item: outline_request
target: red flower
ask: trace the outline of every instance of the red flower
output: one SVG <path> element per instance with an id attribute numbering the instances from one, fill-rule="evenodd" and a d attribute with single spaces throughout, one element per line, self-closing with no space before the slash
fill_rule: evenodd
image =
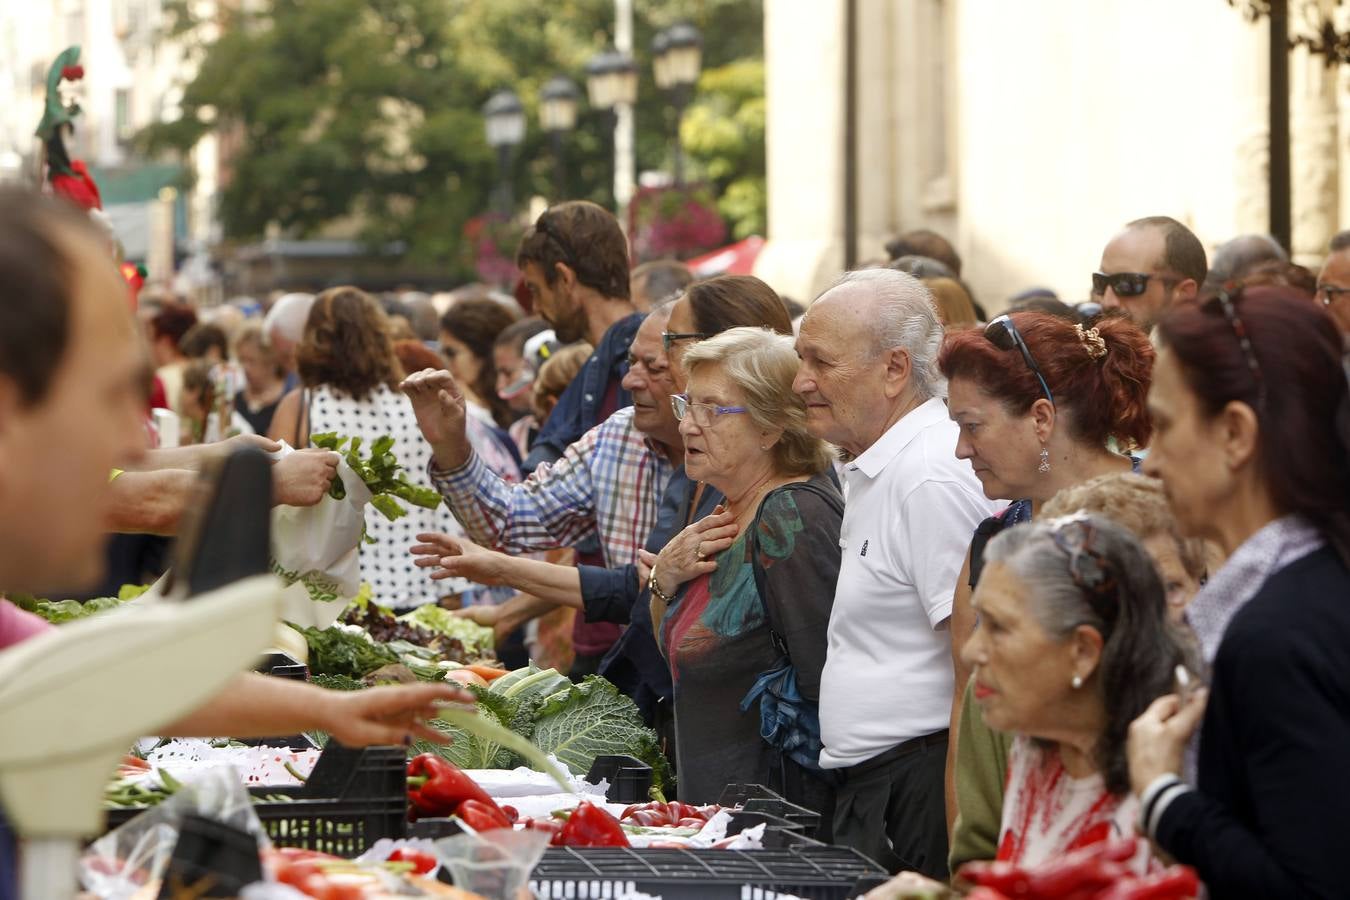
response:
<path id="1" fill-rule="evenodd" d="M 84 70 L 83 65 L 65 65 L 61 71 L 62 78 L 71 81 L 81 80 L 84 76 Z"/>
<path id="2" fill-rule="evenodd" d="M 50 179 L 54 193 L 66 197 L 86 210 L 101 209 L 101 198 L 97 187 L 82 160 L 73 160 L 70 166 L 75 175 L 55 174 Z"/>

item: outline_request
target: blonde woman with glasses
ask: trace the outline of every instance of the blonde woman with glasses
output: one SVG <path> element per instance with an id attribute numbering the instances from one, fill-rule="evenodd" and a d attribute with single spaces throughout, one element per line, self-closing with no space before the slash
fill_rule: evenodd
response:
<path id="1" fill-rule="evenodd" d="M 739 327 L 687 348 L 683 356 L 688 390 L 671 398 L 685 447 L 688 478 L 706 483 L 724 494 L 723 516 L 712 516 L 688 526 L 656 556 L 644 554 L 658 643 L 670 666 L 674 687 L 677 754 L 683 800 L 696 803 L 714 802 L 728 783 L 774 784 L 787 791 L 789 798 L 828 813 L 831 793 L 808 752 L 792 754 L 761 739 L 761 715 L 751 691 L 762 675 L 789 660 L 803 701 L 814 711 L 826 649 L 826 633 L 840 558 L 839 535 L 843 500 L 831 474 L 831 449 L 807 431 L 805 403 L 791 389 L 798 362 L 791 338 L 764 329 Z"/>

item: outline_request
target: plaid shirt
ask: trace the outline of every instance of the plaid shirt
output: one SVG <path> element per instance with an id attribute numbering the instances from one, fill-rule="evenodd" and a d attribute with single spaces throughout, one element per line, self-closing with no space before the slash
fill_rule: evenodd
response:
<path id="1" fill-rule="evenodd" d="M 637 562 L 637 552 L 656 523 L 660 501 L 673 469 L 669 461 L 632 423 L 632 407 L 620 410 L 569 446 L 558 461 L 540 466 L 524 483 L 512 484 L 497 477 L 474 453 L 464 465 L 452 471 L 430 468 L 432 481 L 472 540 L 505 552 L 527 552 L 572 546 L 595 533 L 607 566 L 614 567 Z"/>

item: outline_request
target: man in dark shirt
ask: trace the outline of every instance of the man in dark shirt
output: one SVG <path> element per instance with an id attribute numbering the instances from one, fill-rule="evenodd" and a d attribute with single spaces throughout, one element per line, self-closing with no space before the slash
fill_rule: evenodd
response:
<path id="1" fill-rule="evenodd" d="M 621 408 L 631 405 L 631 396 L 621 386 L 627 352 L 642 318 L 630 300 L 630 260 L 627 240 L 614 216 L 594 203 L 573 200 L 547 209 L 522 239 L 516 258 L 537 313 L 550 323 L 561 343 L 587 340 L 595 350 L 578 375 L 566 389 L 542 429 L 523 467 L 527 473 L 542 463 L 559 459 L 566 447 Z"/>

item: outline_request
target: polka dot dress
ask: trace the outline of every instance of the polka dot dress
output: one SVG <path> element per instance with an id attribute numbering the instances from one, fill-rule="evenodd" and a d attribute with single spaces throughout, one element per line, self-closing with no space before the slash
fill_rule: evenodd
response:
<path id="1" fill-rule="evenodd" d="M 365 514 L 367 534 L 376 542 L 360 546 L 359 563 L 362 580 L 372 585 L 377 603 L 396 608 L 416 607 L 445 595 L 461 593 L 472 585 L 465 579 L 431 580 L 431 569 L 419 569 L 410 551 L 419 533 L 433 530 L 459 536 L 464 533 L 444 504 L 431 511 L 402 502 L 409 514 L 392 522 L 368 504 Z M 394 438 L 394 453 L 410 482 L 433 489 L 427 470 L 432 450 L 420 433 L 409 399 L 382 385 L 361 401 L 323 385 L 310 392 L 310 433 L 336 432 L 340 436 L 361 437 L 365 448 L 385 434 Z"/>

